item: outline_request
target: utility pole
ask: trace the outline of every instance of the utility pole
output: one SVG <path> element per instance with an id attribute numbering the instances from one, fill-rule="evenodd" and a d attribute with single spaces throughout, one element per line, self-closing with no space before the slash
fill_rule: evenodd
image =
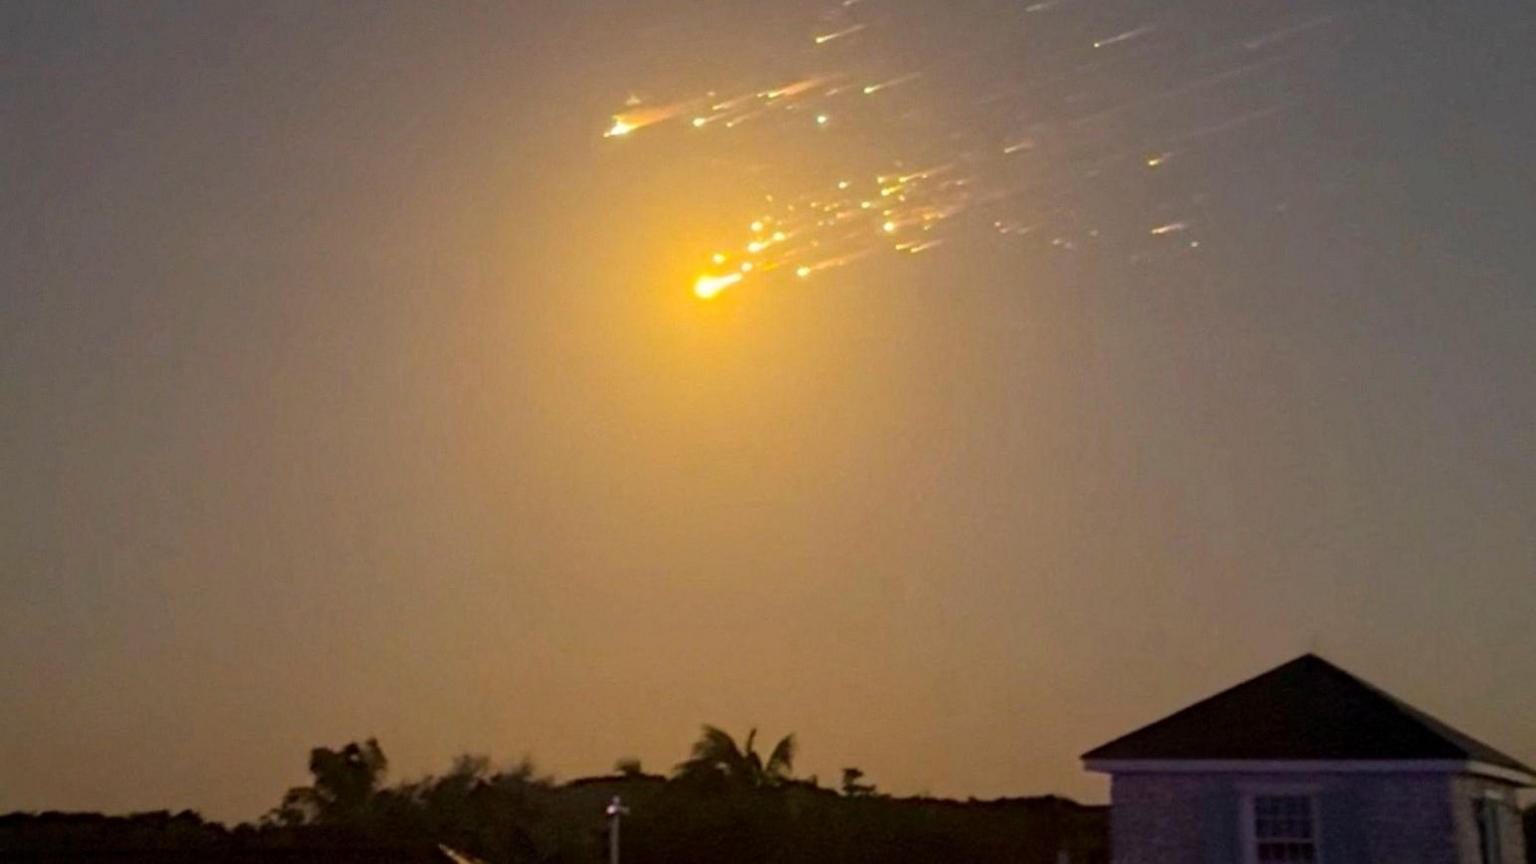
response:
<path id="1" fill-rule="evenodd" d="M 610 823 L 609 840 L 609 864 L 620 864 L 620 825 L 621 817 L 629 813 L 629 808 L 622 803 L 620 797 L 616 795 L 612 799 L 605 811 Z"/>

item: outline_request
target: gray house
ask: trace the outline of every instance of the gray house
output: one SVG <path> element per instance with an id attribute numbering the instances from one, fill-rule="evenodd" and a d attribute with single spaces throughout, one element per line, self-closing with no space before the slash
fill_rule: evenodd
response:
<path id="1" fill-rule="evenodd" d="M 1524 846 L 1515 790 L 1536 785 L 1533 769 L 1411 707 L 1310 653 L 1084 754 L 1087 770 L 1111 774 L 1111 839 L 1113 864 L 1267 864 L 1271 862 L 1321 862 L 1325 864 L 1524 864 Z"/>

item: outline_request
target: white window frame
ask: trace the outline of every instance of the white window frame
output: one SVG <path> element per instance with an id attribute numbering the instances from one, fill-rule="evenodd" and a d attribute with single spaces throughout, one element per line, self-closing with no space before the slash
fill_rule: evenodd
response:
<path id="1" fill-rule="evenodd" d="M 1259 864 L 1258 851 L 1259 839 L 1256 834 L 1256 801 L 1261 798 L 1276 797 L 1297 797 L 1307 799 L 1312 833 L 1311 841 L 1314 852 L 1314 864 L 1325 864 L 1325 855 L 1323 845 L 1319 803 L 1319 788 L 1317 784 L 1276 784 L 1246 785 L 1242 787 L 1240 814 L 1244 864 Z"/>
<path id="2" fill-rule="evenodd" d="M 1485 790 L 1481 796 L 1475 796 L 1473 800 L 1473 817 L 1478 832 L 1479 861 L 1500 864 L 1505 860 L 1505 840 L 1501 819 L 1504 810 L 1512 806 L 1505 796 L 1496 790 Z"/>

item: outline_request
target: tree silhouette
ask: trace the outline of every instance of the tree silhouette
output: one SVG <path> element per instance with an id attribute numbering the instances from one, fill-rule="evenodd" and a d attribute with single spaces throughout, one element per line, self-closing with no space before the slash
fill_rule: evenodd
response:
<path id="1" fill-rule="evenodd" d="M 874 784 L 858 782 L 865 776 L 863 771 L 856 767 L 844 767 L 842 771 L 842 777 L 841 790 L 845 797 L 853 797 L 870 796 L 876 794 L 876 788 Z"/>
<path id="2" fill-rule="evenodd" d="M 733 737 L 717 727 L 707 724 L 702 727 L 701 737 L 694 743 L 690 757 L 676 767 L 675 774 L 678 779 L 707 785 L 720 784 L 742 788 L 759 789 L 779 786 L 791 779 L 796 748 L 793 734 L 787 735 L 776 744 L 765 762 L 755 748 L 756 729 L 751 729 L 743 744 L 739 746 Z"/>
<path id="3" fill-rule="evenodd" d="M 285 794 L 282 803 L 268 818 L 281 824 L 293 825 L 314 824 L 355 824 L 363 818 L 387 769 L 388 762 L 376 739 L 370 738 L 364 743 L 351 742 L 339 750 L 320 747 L 312 749 L 309 758 L 309 770 L 313 778 L 312 785 L 292 788 Z"/>

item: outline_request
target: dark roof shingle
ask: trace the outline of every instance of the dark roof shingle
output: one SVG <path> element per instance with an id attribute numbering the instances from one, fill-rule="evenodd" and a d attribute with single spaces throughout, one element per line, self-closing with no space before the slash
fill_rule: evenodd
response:
<path id="1" fill-rule="evenodd" d="M 1515 759 L 1444 724 L 1313 654 L 1307 654 L 1083 754 L 1084 760 L 1470 760 L 1531 774 L 1536 773 Z"/>

